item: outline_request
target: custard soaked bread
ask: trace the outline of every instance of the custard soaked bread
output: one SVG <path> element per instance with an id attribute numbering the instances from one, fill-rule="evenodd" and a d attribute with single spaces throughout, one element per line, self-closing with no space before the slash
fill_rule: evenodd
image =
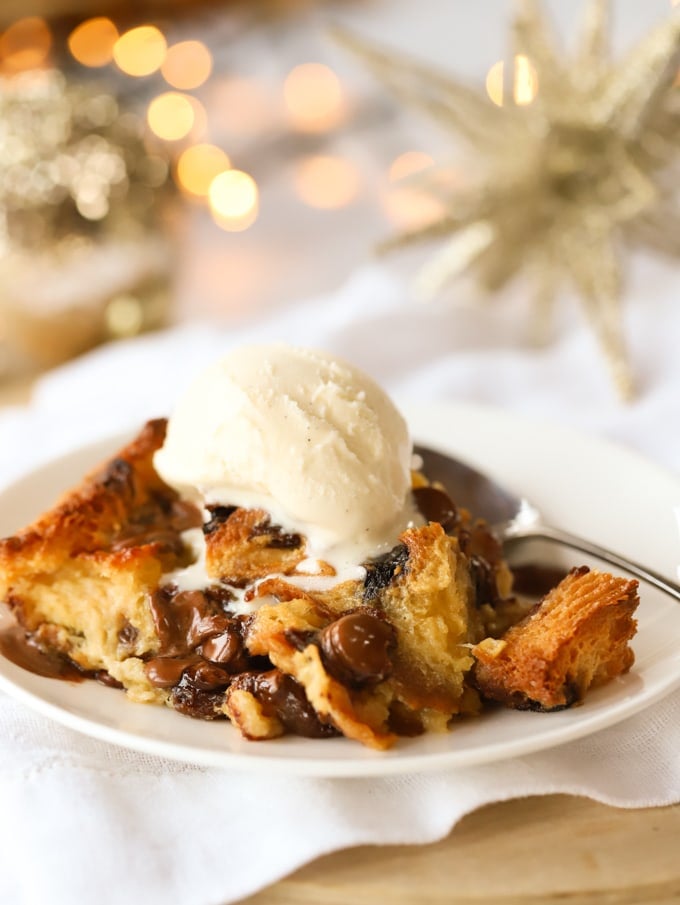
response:
<path id="1" fill-rule="evenodd" d="M 159 479 L 152 466 L 152 455 L 163 441 L 164 425 L 159 421 L 148 424 L 139 437 L 30 528 L 0 543 L 0 596 L 8 601 L 34 644 L 61 653 L 85 672 L 120 683 L 134 701 L 164 702 L 189 715 L 212 719 L 230 716 L 248 737 L 271 737 L 287 729 L 319 736 L 342 732 L 379 748 L 391 743 L 397 734 L 444 728 L 453 714 L 478 709 L 477 694 L 464 681 L 472 663 L 468 642 L 482 636 L 469 560 L 438 522 L 407 530 L 392 552 L 366 565 L 363 578 L 334 584 L 323 575 L 290 574 L 290 544 L 259 510 L 223 509 L 217 530 L 214 512 L 198 531 L 205 533 L 208 551 L 203 589 L 179 587 L 197 565 L 192 545 L 201 514 Z M 291 582 L 319 585 L 307 590 Z"/>
<path id="2" fill-rule="evenodd" d="M 345 363 L 306 351 L 259 347 L 237 353 L 198 383 L 199 394 L 178 406 L 179 419 L 150 422 L 135 439 L 32 526 L 0 543 L 0 599 L 9 603 L 25 633 L 25 644 L 74 664 L 84 674 L 124 688 L 132 701 L 165 704 L 188 716 L 211 720 L 229 719 L 247 739 L 271 739 L 288 732 L 320 738 L 340 734 L 381 750 L 400 737 L 447 729 L 454 717 L 479 713 L 483 698 L 501 699 L 512 706 L 552 709 L 573 703 L 591 685 L 630 668 L 635 584 L 592 573 L 569 577 L 522 623 L 526 611 L 512 595 L 512 574 L 489 528 L 453 504 L 444 489 L 411 469 L 411 446 L 405 422 L 380 389 Z"/>

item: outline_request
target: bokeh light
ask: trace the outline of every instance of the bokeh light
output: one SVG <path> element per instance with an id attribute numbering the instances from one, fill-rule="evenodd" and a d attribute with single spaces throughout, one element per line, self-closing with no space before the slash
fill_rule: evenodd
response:
<path id="1" fill-rule="evenodd" d="M 105 66 L 113 60 L 113 48 L 119 36 L 117 28 L 111 20 L 105 17 L 97 17 L 84 21 L 71 32 L 68 38 L 68 47 L 73 57 L 84 66 L 95 68 Z"/>
<path id="2" fill-rule="evenodd" d="M 348 205 L 357 195 L 360 182 L 358 170 L 354 164 L 341 157 L 326 155 L 306 157 L 298 163 L 294 176 L 295 187 L 298 195 L 309 206 L 321 209 L 337 209 Z"/>
<path id="3" fill-rule="evenodd" d="M 105 324 L 109 335 L 115 338 L 123 338 L 133 336 L 140 332 L 144 323 L 143 307 L 139 298 L 129 294 L 122 294 L 113 298 L 107 305 L 105 311 Z"/>
<path id="4" fill-rule="evenodd" d="M 515 104 L 521 106 L 530 104 L 536 96 L 538 89 L 538 80 L 536 71 L 529 58 L 524 55 L 517 55 L 514 59 L 512 74 L 512 98 Z M 496 105 L 501 106 L 505 103 L 505 88 L 506 68 L 503 61 L 498 61 L 489 69 L 486 79 L 486 88 L 488 96 Z"/>
<path id="5" fill-rule="evenodd" d="M 211 144 L 198 144 L 185 149 L 177 160 L 176 168 L 177 182 L 182 189 L 193 195 L 200 197 L 205 197 L 209 194 L 210 186 L 216 176 L 230 168 L 230 160 L 226 153 L 220 148 Z"/>
<path id="6" fill-rule="evenodd" d="M 165 38 L 157 27 L 149 25 L 143 25 L 131 29 L 122 34 L 116 42 L 113 49 L 113 58 L 120 69 L 128 75 L 142 77 L 157 71 L 161 66 L 165 58 L 167 47 L 167 43 Z"/>
<path id="7" fill-rule="evenodd" d="M 40 67 L 47 61 L 52 43 L 52 34 L 45 20 L 39 17 L 33 16 L 20 19 L 9 26 L 0 38 L 0 56 L 4 70 L 11 73 L 29 70 Z"/>
<path id="8" fill-rule="evenodd" d="M 232 169 L 216 175 L 211 184 L 209 190 L 209 201 L 211 212 L 216 223 L 222 228 L 229 231 L 241 231 L 248 228 L 255 220 L 258 212 L 259 194 L 257 185 L 252 177 L 243 171 Z"/>
<path id="9" fill-rule="evenodd" d="M 150 102 L 147 112 L 147 122 L 152 132 L 158 137 L 167 141 L 175 141 L 186 137 L 191 132 L 195 122 L 195 112 L 192 98 L 176 92 L 166 92 L 156 97 Z"/>
<path id="10" fill-rule="evenodd" d="M 434 162 L 431 156 L 422 151 L 408 151 L 398 156 L 391 164 L 388 173 L 389 182 L 397 182 L 424 170 L 433 165 Z"/>
<path id="11" fill-rule="evenodd" d="M 190 90 L 198 87 L 204 83 L 211 74 L 213 62 L 209 49 L 202 42 L 195 40 L 187 40 L 176 44 L 169 47 L 161 66 L 162 75 L 168 83 L 175 88 L 183 90 Z"/>
<path id="12" fill-rule="evenodd" d="M 318 132 L 329 130 L 339 125 L 346 117 L 347 107 L 341 83 L 338 77 L 328 66 L 318 63 L 306 63 L 294 67 L 285 79 L 283 90 L 284 100 L 291 125 L 301 131 Z"/>

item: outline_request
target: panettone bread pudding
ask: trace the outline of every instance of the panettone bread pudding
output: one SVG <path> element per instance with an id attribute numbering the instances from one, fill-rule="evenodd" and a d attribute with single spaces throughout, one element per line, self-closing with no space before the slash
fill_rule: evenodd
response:
<path id="1" fill-rule="evenodd" d="M 311 387 L 284 415 L 294 417 L 311 392 L 316 420 L 305 433 L 319 458 L 331 434 L 332 483 L 345 484 L 341 501 L 334 486 L 330 503 L 310 498 L 326 489 L 317 482 L 304 506 L 315 507 L 315 521 L 290 517 L 290 506 L 279 507 L 284 490 L 270 504 L 260 482 L 244 490 L 231 481 L 211 481 L 205 436 L 192 439 L 202 445 L 202 474 L 194 483 L 176 475 L 168 482 L 168 455 L 173 452 L 165 421 L 149 422 L 138 437 L 20 534 L 0 542 L 0 598 L 15 612 L 26 645 L 76 667 L 84 675 L 124 688 L 133 701 L 167 704 L 190 717 L 228 719 L 249 739 L 268 739 L 290 732 L 316 738 L 340 734 L 381 750 L 399 737 L 446 729 L 454 716 L 478 713 L 485 697 L 513 707 L 555 710 L 578 701 L 590 685 L 607 680 L 631 667 L 637 583 L 583 569 L 566 577 L 528 616 L 512 596 L 512 575 L 493 536 L 483 524 L 457 508 L 442 488 L 407 468 L 408 487 L 401 488 L 402 472 L 385 473 L 391 454 L 410 464 L 410 449 L 396 420 L 393 448 L 378 449 L 380 463 L 368 468 L 378 440 L 360 447 L 375 425 L 365 422 L 356 432 L 352 397 L 366 388 L 343 395 L 350 380 L 334 366 L 324 396 Z M 277 397 L 267 397 L 265 422 L 275 434 L 279 387 L 276 367 L 287 373 L 285 355 L 265 358 L 267 387 L 275 384 Z M 363 509 L 369 541 L 355 539 L 357 513 L 343 513 L 350 500 Z M 231 404 L 232 441 L 237 445 L 240 419 L 243 419 L 244 399 Z M 351 486 L 364 474 L 384 471 L 369 489 Z M 336 521 L 347 524 L 347 537 L 327 540 Z M 258 450 L 243 460 L 254 474 Z M 387 525 L 380 544 L 376 525 Z M 280 436 L 274 449 L 285 459 Z M 318 357 L 305 362 L 320 370 Z M 359 405 L 381 406 L 359 397 Z M 348 403 L 351 418 L 338 405 Z"/>

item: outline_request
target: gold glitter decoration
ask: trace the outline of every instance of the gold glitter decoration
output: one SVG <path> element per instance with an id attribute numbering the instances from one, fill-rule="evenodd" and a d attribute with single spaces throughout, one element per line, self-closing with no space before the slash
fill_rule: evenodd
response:
<path id="1" fill-rule="evenodd" d="M 156 220 L 160 198 L 156 191 L 167 182 L 168 166 L 165 160 L 146 151 L 142 139 L 143 123 L 135 114 L 121 112 L 114 95 L 79 84 L 69 84 L 61 73 L 51 70 L 32 72 L 0 80 L 0 254 L 10 245 L 39 247 L 78 235 L 92 238 L 104 233 L 139 231 Z"/>
<path id="2" fill-rule="evenodd" d="M 428 176 L 428 186 L 446 206 L 446 214 L 423 227 L 397 235 L 382 246 L 390 250 L 426 240 L 446 239 L 443 249 L 424 266 L 418 282 L 426 294 L 433 295 L 465 270 L 474 273 L 485 290 L 496 291 L 523 270 L 532 278 L 534 337 L 544 341 L 556 293 L 565 282 L 577 290 L 609 365 L 617 389 L 624 399 L 633 395 L 633 382 L 625 348 L 621 316 L 623 242 L 643 245 L 673 256 L 680 255 L 679 155 L 680 123 L 680 91 L 673 86 L 680 61 L 680 10 L 674 11 L 618 62 L 611 61 L 608 48 L 609 10 L 606 0 L 588 0 L 584 10 L 578 49 L 572 60 L 561 57 L 538 0 L 520 0 L 512 26 L 512 56 L 529 61 L 538 91 L 528 102 L 495 106 L 484 93 L 428 66 L 371 45 L 344 31 L 338 35 L 400 99 L 433 117 L 441 126 L 466 140 L 487 171 L 477 185 L 447 187 L 444 171 Z"/>
<path id="3" fill-rule="evenodd" d="M 36 70 L 0 80 L 0 327 L 4 335 L 0 350 L 0 378 L 22 369 L 51 366 L 106 338 L 126 335 L 158 324 L 161 319 L 160 284 L 165 284 L 165 306 L 168 299 L 168 255 L 163 216 L 172 191 L 167 160 L 145 149 L 143 119 L 121 108 L 111 92 L 91 84 L 72 83 L 56 70 Z M 123 294 L 137 299 L 137 311 L 114 306 L 107 311 L 109 301 Z"/>

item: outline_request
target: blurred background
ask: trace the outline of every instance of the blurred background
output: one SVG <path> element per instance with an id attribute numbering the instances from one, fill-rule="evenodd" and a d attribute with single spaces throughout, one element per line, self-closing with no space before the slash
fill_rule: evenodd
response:
<path id="1" fill-rule="evenodd" d="M 2 0 L 0 16 L 0 382 L 51 367 L 97 344 L 181 321 L 213 319 L 233 324 L 264 316 L 301 298 L 335 287 L 371 256 L 375 244 L 396 230 L 421 225 L 441 213 L 437 200 L 412 181 L 413 175 L 445 162 L 453 179 L 465 182 L 470 161 L 447 137 L 396 102 L 332 36 L 338 25 L 456 73 L 485 90 L 490 104 L 530 104 L 539 86 L 527 60 L 508 56 L 509 0 L 283 0 L 239 2 L 224 0 Z M 615 1 L 613 44 L 617 51 L 634 42 L 673 5 L 673 0 Z M 558 0 L 546 4 L 564 39 L 572 34 L 580 5 Z"/>

